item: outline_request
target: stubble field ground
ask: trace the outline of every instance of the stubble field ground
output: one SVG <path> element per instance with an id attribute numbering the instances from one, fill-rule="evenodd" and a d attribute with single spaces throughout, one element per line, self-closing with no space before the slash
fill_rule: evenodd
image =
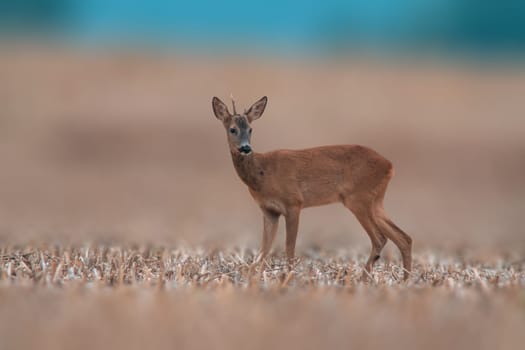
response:
<path id="1" fill-rule="evenodd" d="M 255 59 L 201 58 L 139 52 L 100 53 L 4 47 L 0 55 L 0 164 L 0 349 L 115 348 L 265 348 L 291 346 L 308 349 L 353 347 L 499 349 L 518 349 L 525 340 L 525 247 L 523 224 L 525 209 L 524 72 L 523 65 L 400 59 L 380 60 L 358 58 L 299 62 Z M 391 160 L 397 169 L 384 202 L 387 212 L 414 240 L 414 271 L 407 282 L 402 282 L 399 254 L 389 242 L 370 281 L 359 280 L 370 248 L 367 236 L 352 215 L 340 205 L 302 211 L 295 267 L 288 271 L 283 256 L 283 233 L 281 227 L 273 254 L 261 268 L 252 265 L 259 243 L 262 221 L 259 211 L 233 170 L 221 124 L 211 114 L 211 96 L 228 97 L 231 91 L 242 108 L 264 95 L 269 95 L 268 110 L 254 126 L 253 145 L 256 151 L 345 143 L 367 144 Z"/>

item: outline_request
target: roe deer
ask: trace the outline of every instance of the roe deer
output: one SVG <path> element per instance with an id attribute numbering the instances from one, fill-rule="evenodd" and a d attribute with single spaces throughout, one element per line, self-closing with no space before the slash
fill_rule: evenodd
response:
<path id="1" fill-rule="evenodd" d="M 233 99 L 233 115 L 219 98 L 213 96 L 212 105 L 215 116 L 223 123 L 227 133 L 228 142 L 234 166 L 239 177 L 248 187 L 251 194 L 262 210 L 264 225 L 260 255 L 261 260 L 265 258 L 269 252 L 276 234 L 279 216 L 284 215 L 286 222 L 286 253 L 289 262 L 293 261 L 301 209 L 338 202 L 342 202 L 357 218 L 369 236 L 372 244 L 372 249 L 365 266 L 363 277 L 372 273 L 374 263 L 379 259 L 381 250 L 390 238 L 401 252 L 404 269 L 404 279 L 407 279 L 411 270 L 411 257 L 412 239 L 389 219 L 383 208 L 383 200 L 387 186 L 394 173 L 392 163 L 371 149 L 358 145 L 346 145 L 326 146 L 300 150 L 281 150 L 265 153 L 254 153 L 250 144 L 252 129 L 250 124 L 261 117 L 267 104 L 266 95 L 256 102 L 242 114 L 237 113 Z"/>

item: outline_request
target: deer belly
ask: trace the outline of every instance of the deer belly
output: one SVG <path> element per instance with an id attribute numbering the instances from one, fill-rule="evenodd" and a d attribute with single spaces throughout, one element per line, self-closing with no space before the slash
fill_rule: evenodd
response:
<path id="1" fill-rule="evenodd" d="M 340 201 L 340 192 L 339 186 L 335 183 L 331 182 L 327 182 L 319 183 L 316 181 L 311 182 L 306 182 L 301 185 L 301 191 L 303 195 L 303 207 L 319 206 L 336 202 Z"/>

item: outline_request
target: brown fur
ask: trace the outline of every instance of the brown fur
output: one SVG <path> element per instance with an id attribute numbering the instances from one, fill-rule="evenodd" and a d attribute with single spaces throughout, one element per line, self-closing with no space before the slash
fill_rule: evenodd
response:
<path id="1" fill-rule="evenodd" d="M 304 208 L 340 202 L 354 214 L 370 237 L 372 244 L 372 249 L 365 267 L 368 274 L 372 273 L 373 265 L 379 258 L 381 251 L 389 238 L 398 247 L 402 255 L 406 280 L 411 270 L 411 238 L 394 224 L 387 216 L 383 207 L 383 200 L 387 186 L 394 173 L 392 163 L 368 147 L 356 145 L 325 146 L 301 150 L 279 150 L 271 152 L 242 154 L 238 150 L 239 138 L 229 134 L 229 144 L 234 166 L 241 180 L 247 185 L 252 196 L 262 209 L 264 220 L 264 227 L 261 248 L 261 259 L 268 254 L 276 234 L 279 215 L 286 218 L 286 252 L 289 260 L 293 260 L 299 221 L 299 212 Z M 259 101 L 247 111 L 258 111 L 256 116 L 233 116 L 214 98 L 214 110 L 226 111 L 227 115 L 215 112 L 217 117 L 222 120 L 227 131 L 234 125 L 239 125 L 238 118 L 254 120 L 260 117 L 266 104 L 266 99 Z"/>

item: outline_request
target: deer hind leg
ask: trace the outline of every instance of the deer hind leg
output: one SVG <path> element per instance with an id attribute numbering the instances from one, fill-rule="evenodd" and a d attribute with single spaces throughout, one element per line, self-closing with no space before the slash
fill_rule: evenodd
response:
<path id="1" fill-rule="evenodd" d="M 407 280 L 411 271 L 412 263 L 412 240 L 410 236 L 393 223 L 391 219 L 389 219 L 384 210 L 383 202 L 387 187 L 391 176 L 388 176 L 378 188 L 378 194 L 375 200 L 374 207 L 374 220 L 384 235 L 394 243 L 398 248 L 402 256 L 404 270 L 404 280 Z"/>
<path id="2" fill-rule="evenodd" d="M 383 210 L 379 210 L 379 215 L 376 216 L 376 220 L 378 224 L 383 230 L 388 238 L 393 241 L 400 251 L 402 256 L 404 270 L 404 280 L 407 280 L 411 271 L 412 267 L 412 241 L 411 237 L 402 230 L 391 221 L 386 215 Z"/>
<path id="3" fill-rule="evenodd" d="M 345 206 L 351 210 L 367 233 L 371 241 L 372 247 L 369 257 L 365 265 L 366 272 L 362 275 L 364 279 L 373 272 L 373 267 L 376 261 L 380 258 L 380 254 L 386 243 L 387 239 L 374 219 L 373 211 L 370 205 L 365 205 L 361 204 L 355 205 L 355 202 L 345 201 Z"/>

